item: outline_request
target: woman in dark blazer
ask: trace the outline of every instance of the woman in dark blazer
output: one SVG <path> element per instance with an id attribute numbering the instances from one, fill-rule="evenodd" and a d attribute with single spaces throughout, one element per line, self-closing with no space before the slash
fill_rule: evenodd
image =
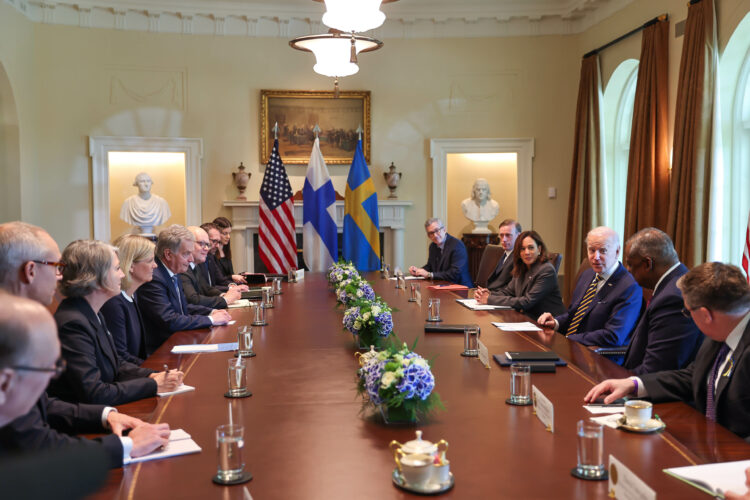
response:
<path id="1" fill-rule="evenodd" d="M 67 369 L 61 377 L 50 384 L 48 393 L 70 402 L 112 405 L 118 405 L 176 389 L 182 383 L 183 373 L 175 370 L 168 373 L 163 371 L 155 373 L 151 370 L 142 368 L 119 357 L 112 337 L 108 331 L 100 309 L 105 302 L 120 292 L 120 281 L 123 276 L 114 247 L 100 241 L 76 240 L 66 247 L 61 258 L 65 266 L 59 287 L 62 295 L 66 297 L 60 304 L 54 316 L 58 326 L 62 355 L 67 363 Z"/>
<path id="2" fill-rule="evenodd" d="M 543 312 L 550 312 L 554 315 L 562 314 L 565 310 L 559 289 L 556 272 L 552 264 L 547 261 L 547 252 L 545 244 L 538 233 L 532 230 L 521 233 L 516 240 L 513 252 L 514 263 L 511 280 L 505 287 L 493 292 L 479 286 L 475 295 L 478 303 L 485 304 L 508 306 L 535 319 Z"/>
<path id="3" fill-rule="evenodd" d="M 124 275 L 121 281 L 121 292 L 107 301 L 102 307 L 101 312 L 114 341 L 117 352 L 122 359 L 138 365 L 142 364 L 145 357 L 145 348 L 144 329 L 141 317 L 134 299 L 136 290 L 143 284 L 152 280 L 153 270 L 157 267 L 154 258 L 155 245 L 148 239 L 138 235 L 129 234 L 120 237 L 114 242 Z"/>
<path id="4" fill-rule="evenodd" d="M 230 242 L 232 227 L 231 221 L 225 217 L 217 217 L 213 222 L 220 232 L 221 244 L 216 255 L 216 259 L 223 274 L 236 283 L 241 284 L 247 283 L 244 277 L 235 273 L 233 267 L 231 253 L 231 247 Z"/>

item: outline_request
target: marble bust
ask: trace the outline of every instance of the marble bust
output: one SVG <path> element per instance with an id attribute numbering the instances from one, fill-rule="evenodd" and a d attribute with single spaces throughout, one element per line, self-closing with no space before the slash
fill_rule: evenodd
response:
<path id="1" fill-rule="evenodd" d="M 490 188 L 487 180 L 482 178 L 477 178 L 473 184 L 471 197 L 462 201 L 461 206 L 464 216 L 475 224 L 472 233 L 477 234 L 486 234 L 491 232 L 487 224 L 499 214 L 499 204 L 491 198 Z"/>
<path id="2" fill-rule="evenodd" d="M 132 195 L 125 199 L 121 208 L 120 218 L 127 223 L 140 228 L 141 235 L 152 235 L 154 227 L 162 224 L 170 218 L 171 212 L 167 201 L 163 198 L 150 192 L 153 182 L 149 174 L 145 172 L 141 172 L 136 177 L 133 186 L 138 187 L 138 194 Z"/>

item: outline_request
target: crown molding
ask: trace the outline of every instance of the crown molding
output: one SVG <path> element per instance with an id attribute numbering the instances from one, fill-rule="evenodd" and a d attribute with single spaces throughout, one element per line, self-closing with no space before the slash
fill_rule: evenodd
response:
<path id="1" fill-rule="evenodd" d="M 328 29 L 320 21 L 324 9 L 318 2 L 306 1 L 300 5 L 288 0 L 274 3 L 200 0 L 143 0 L 137 1 L 81 0 L 74 3 L 62 0 L 3 0 L 34 22 L 81 27 L 150 32 L 222 36 L 275 37 L 287 38 L 324 32 Z M 582 32 L 630 4 L 634 0 L 511 0 L 500 2 L 493 0 L 457 1 L 406 0 L 383 6 L 388 19 L 383 26 L 369 33 L 378 38 L 462 38 L 574 34 Z"/>

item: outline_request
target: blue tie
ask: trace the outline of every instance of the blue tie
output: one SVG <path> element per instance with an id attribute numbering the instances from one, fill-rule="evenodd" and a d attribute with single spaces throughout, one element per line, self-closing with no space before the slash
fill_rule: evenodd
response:
<path id="1" fill-rule="evenodd" d="M 725 359 L 730 349 L 726 343 L 723 342 L 717 354 L 710 373 L 707 383 L 706 417 L 710 420 L 716 421 L 715 395 L 716 378 L 718 377 L 718 372 L 719 368 Z"/>
<path id="2" fill-rule="evenodd" d="M 178 275 L 173 275 L 172 278 L 176 292 L 181 313 L 184 314 L 184 311 L 182 305 L 182 300 L 180 292 L 179 279 Z"/>

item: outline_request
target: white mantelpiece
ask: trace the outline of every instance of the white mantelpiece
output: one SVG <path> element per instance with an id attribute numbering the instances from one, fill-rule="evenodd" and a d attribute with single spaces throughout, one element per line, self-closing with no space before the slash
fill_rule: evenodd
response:
<path id="1" fill-rule="evenodd" d="M 254 249 L 253 245 L 254 235 L 258 233 L 259 221 L 259 201 L 225 201 L 223 205 L 232 209 L 231 219 L 233 226 L 232 237 L 234 241 L 233 247 L 235 264 L 242 270 L 254 270 Z M 386 262 L 392 263 L 392 268 L 399 267 L 404 269 L 404 245 L 405 209 L 413 205 L 411 201 L 388 200 L 379 200 L 378 205 L 380 229 L 384 232 L 384 255 Z M 294 203 L 294 212 L 296 232 L 302 233 L 303 205 L 301 201 Z M 337 201 L 335 205 L 336 211 L 336 220 L 339 232 L 343 231 L 344 207 L 344 201 Z"/>

